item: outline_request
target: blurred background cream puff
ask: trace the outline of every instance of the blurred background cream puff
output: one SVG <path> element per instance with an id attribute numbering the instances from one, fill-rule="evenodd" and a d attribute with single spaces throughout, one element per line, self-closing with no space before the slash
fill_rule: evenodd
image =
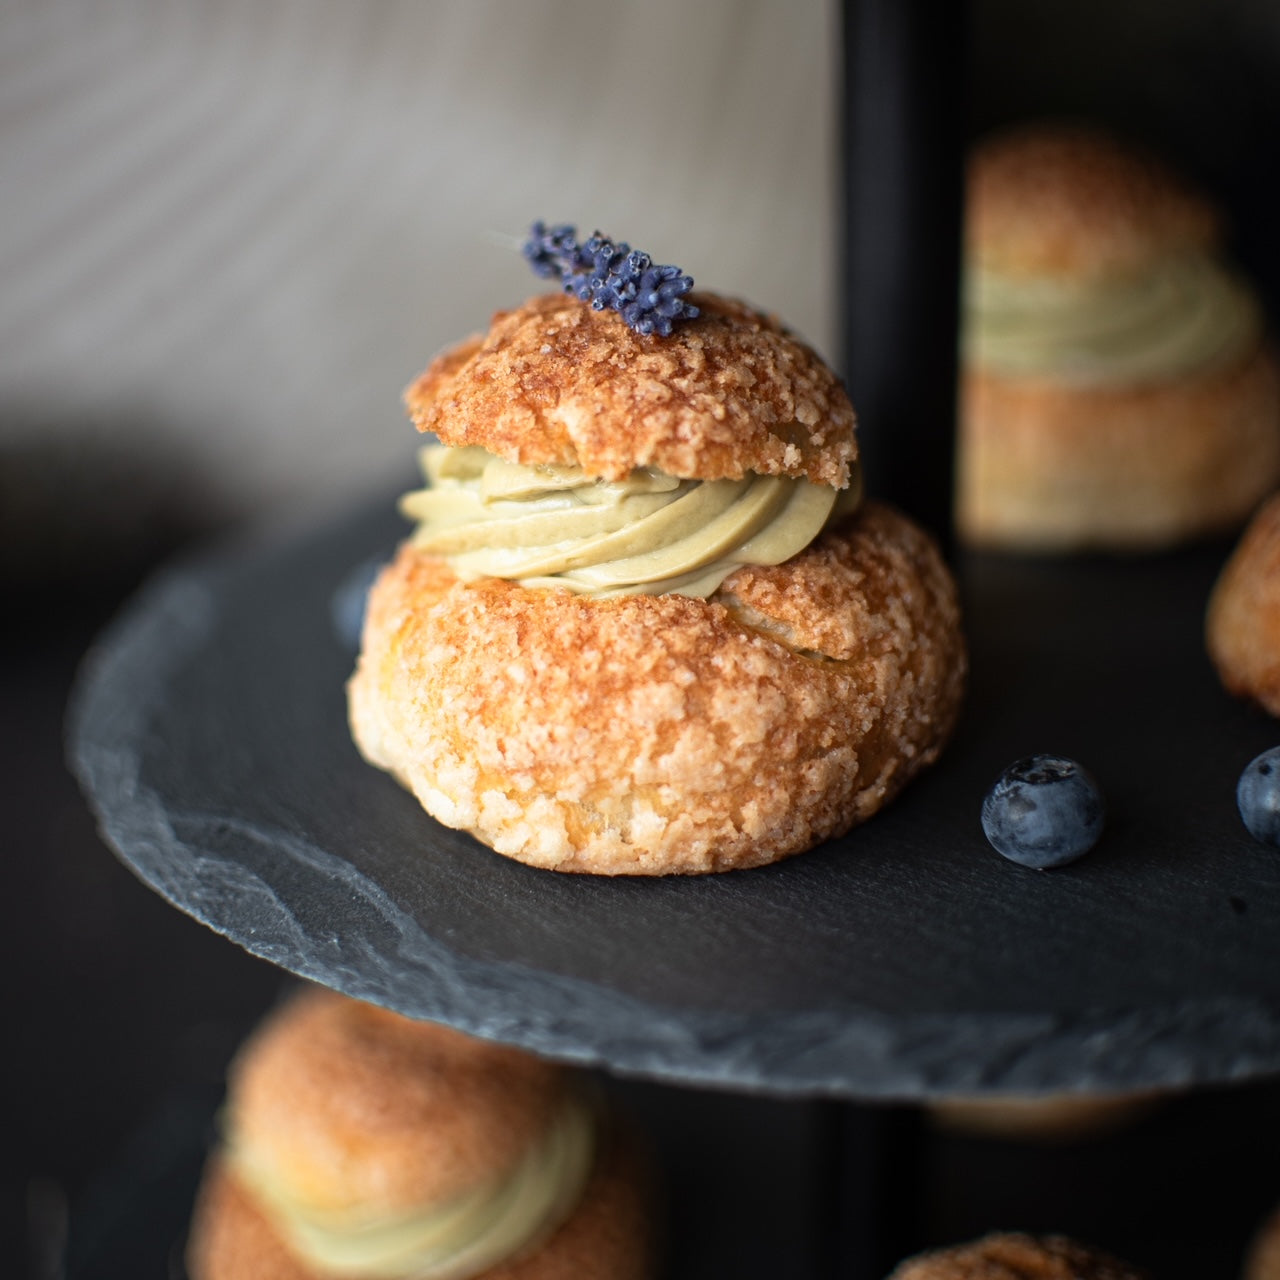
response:
<path id="1" fill-rule="evenodd" d="M 905 1260 L 892 1272 L 891 1280 L 1139 1280 L 1141 1273 L 1124 1262 L 1093 1248 L 1062 1236 L 1035 1236 L 1019 1233 L 999 1232 L 969 1243 L 933 1250 Z"/>
<path id="2" fill-rule="evenodd" d="M 222 1143 L 209 1162 L 198 1199 L 187 1252 L 192 1280 L 322 1280 L 326 1277 L 432 1280 L 534 1280 L 569 1275 L 613 1280 L 646 1280 L 653 1272 L 653 1237 L 646 1190 L 636 1150 L 577 1076 L 537 1057 L 316 988 L 300 992 L 266 1019 L 246 1044 L 230 1070 Z"/>
<path id="3" fill-rule="evenodd" d="M 1257 295 L 1224 256 L 1220 213 L 1211 202 L 1153 156 L 1097 129 L 1065 124 L 1026 125 L 988 138 L 976 148 L 969 163 L 956 518 L 961 536 L 971 545 L 1020 551 L 1152 550 L 1239 526 L 1280 477 L 1280 376 Z"/>

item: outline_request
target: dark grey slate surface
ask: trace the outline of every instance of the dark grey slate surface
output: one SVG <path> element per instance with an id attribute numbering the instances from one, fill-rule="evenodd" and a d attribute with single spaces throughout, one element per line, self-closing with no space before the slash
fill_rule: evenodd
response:
<path id="1" fill-rule="evenodd" d="M 1276 724 L 1225 697 L 1201 653 L 1200 615 L 1223 548 L 1149 560 L 1060 564 L 974 559 L 961 566 L 975 656 L 970 700 L 958 735 L 939 765 L 875 820 L 842 839 L 776 867 L 700 879 L 622 880 L 557 875 L 520 866 L 433 822 L 392 780 L 362 763 L 347 737 L 343 684 L 353 659 L 331 628 L 330 600 L 349 573 L 400 535 L 389 502 L 304 534 L 232 550 L 177 568 L 154 581 L 103 637 L 83 669 L 71 721 L 71 758 L 107 839 L 135 872 L 173 903 L 263 958 L 353 995 L 559 1057 L 664 1079 L 796 1094 L 914 1098 L 957 1092 L 1117 1088 L 1237 1079 L 1280 1070 L 1280 853 L 1254 843 L 1237 820 L 1232 793 L 1240 768 L 1280 736 Z M 1079 757 L 1107 790 L 1110 824 L 1098 849 L 1073 867 L 1040 874 L 1006 863 L 985 844 L 976 818 L 984 789 L 1010 759 L 1042 749 Z"/>

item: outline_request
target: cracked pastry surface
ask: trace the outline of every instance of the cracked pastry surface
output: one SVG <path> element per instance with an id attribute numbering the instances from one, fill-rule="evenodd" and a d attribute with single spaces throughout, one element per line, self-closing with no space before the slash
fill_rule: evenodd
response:
<path id="1" fill-rule="evenodd" d="M 538 866 L 610 874 L 696 873 L 765 864 L 805 849 L 872 815 L 938 753 L 957 716 L 967 667 L 955 587 L 931 540 L 905 518 L 883 506 L 871 504 L 782 566 L 739 568 L 708 601 L 671 594 L 592 600 L 491 579 L 461 583 L 443 561 L 404 547 L 376 584 L 369 605 L 363 651 L 349 690 L 355 740 L 369 760 L 393 772 L 440 822 L 471 831 L 500 852 Z"/>
<path id="2" fill-rule="evenodd" d="M 996 1233 L 967 1244 L 936 1250 L 905 1260 L 891 1274 L 890 1280 L 1140 1280 L 1141 1274 L 1123 1262 L 1061 1236 L 1035 1237 L 1018 1233 Z"/>
<path id="3" fill-rule="evenodd" d="M 670 475 L 708 480 L 742 477 L 748 473 L 801 477 L 842 489 L 856 454 L 853 411 L 841 384 L 821 360 L 772 318 L 738 302 L 704 293 L 690 296 L 702 311 L 696 320 L 681 323 L 669 338 L 638 338 L 611 311 L 598 312 L 564 294 L 542 295 L 495 317 L 490 331 L 440 355 L 404 394 L 414 424 L 452 446 L 481 445 L 494 455 L 525 465 L 575 465 L 592 475 L 617 481 L 637 467 L 652 466 Z"/>

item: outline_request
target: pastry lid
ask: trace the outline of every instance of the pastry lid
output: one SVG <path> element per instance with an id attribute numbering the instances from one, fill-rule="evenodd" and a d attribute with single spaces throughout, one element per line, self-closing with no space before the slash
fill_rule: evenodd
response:
<path id="1" fill-rule="evenodd" d="M 689 480 L 740 479 L 747 473 L 796 477 L 843 489 L 857 455 L 853 410 L 842 384 L 824 362 L 772 318 L 738 302 L 706 294 L 690 295 L 701 311 L 696 319 L 682 321 L 668 337 L 637 335 L 615 311 L 598 311 L 566 294 L 547 294 L 496 315 L 489 331 L 441 354 L 404 393 L 414 425 L 453 446 L 477 445 L 520 465 L 578 465 L 589 475 L 617 481 L 643 465 Z"/>

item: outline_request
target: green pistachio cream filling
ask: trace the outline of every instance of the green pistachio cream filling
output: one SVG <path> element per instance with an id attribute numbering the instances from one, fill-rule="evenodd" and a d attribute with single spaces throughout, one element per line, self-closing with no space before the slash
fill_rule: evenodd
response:
<path id="1" fill-rule="evenodd" d="M 1245 354 L 1259 342 L 1263 322 L 1257 301 L 1248 286 L 1207 253 L 1172 255 L 1143 273 L 1119 279 L 1073 282 L 1050 279 L 1014 278 L 993 272 L 973 271 L 966 282 L 963 353 L 966 363 L 1006 376 L 1044 376 L 1081 385 L 1121 385 L 1165 381 L 1222 367 Z"/>
<path id="2" fill-rule="evenodd" d="M 531 1247 L 568 1217 L 580 1199 L 590 1174 L 596 1150 L 595 1113 L 586 1099 L 571 1098 L 553 1116 L 546 1133 L 506 1177 L 443 1204 L 408 1211 L 391 1218 L 321 1210 L 296 1197 L 250 1147 L 232 1143 L 228 1158 L 238 1177 L 250 1188 L 297 1253 L 320 1272 L 377 1280 L 466 1280 Z"/>
<path id="3" fill-rule="evenodd" d="M 862 486 L 857 471 L 845 491 L 794 478 L 749 475 L 740 480 L 685 481 L 642 466 L 620 481 L 596 480 L 569 466 L 525 466 L 505 461 L 476 446 L 457 448 L 436 444 L 423 447 L 420 462 L 429 485 L 402 498 L 401 511 L 419 524 L 410 541 L 419 549 L 446 560 L 460 578 L 497 577 L 536 587 L 556 587 L 598 598 L 623 595 L 675 593 L 706 598 L 739 566 L 780 564 L 804 549 L 824 527 L 848 516 L 858 505 Z"/>

